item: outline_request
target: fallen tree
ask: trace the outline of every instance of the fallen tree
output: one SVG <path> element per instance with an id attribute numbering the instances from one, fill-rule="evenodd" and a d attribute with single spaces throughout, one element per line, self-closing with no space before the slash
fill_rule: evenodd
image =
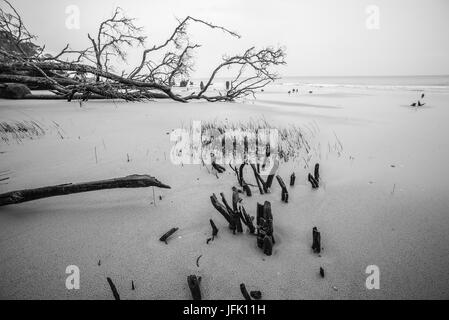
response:
<path id="1" fill-rule="evenodd" d="M 0 206 L 20 203 L 50 197 L 85 192 L 107 189 L 120 188 L 140 188 L 153 186 L 161 188 L 170 188 L 170 186 L 164 184 L 152 176 L 146 175 L 130 175 L 125 177 L 103 180 L 81 183 L 73 183 L 30 189 L 19 190 L 6 193 L 0 195 Z"/>
<path id="2" fill-rule="evenodd" d="M 117 7 L 111 17 L 101 22 L 95 35 L 88 34 L 89 48 L 73 50 L 68 43 L 59 53 L 52 55 L 45 52 L 45 46 L 39 46 L 32 43 L 36 38 L 26 27 L 20 15 L 8 0 L 0 0 L 6 4 L 0 11 L 0 83 L 12 82 L 25 84 L 47 89 L 69 101 L 74 98 L 87 100 L 91 97 L 102 97 L 106 99 L 123 99 L 127 101 L 139 101 L 151 99 L 170 99 L 181 102 L 202 99 L 213 102 L 218 101 L 231 101 L 253 94 L 279 77 L 271 68 L 285 64 L 285 51 L 281 48 L 266 47 L 259 50 L 253 47 L 246 50 L 241 54 L 222 57 L 223 61 L 214 69 L 205 85 L 196 92 L 189 93 L 182 96 L 171 91 L 176 80 L 186 81 L 190 76 L 194 63 L 192 51 L 200 47 L 200 44 L 190 42 L 187 30 L 189 23 L 200 24 L 207 28 L 220 30 L 230 36 L 240 39 L 240 35 L 223 27 L 189 16 L 180 21 L 168 38 L 160 44 L 145 49 L 145 38 L 142 27 L 136 25 L 134 19 L 128 17 Z M 113 72 L 112 57 L 126 62 L 126 48 L 144 46 L 140 63 L 128 73 L 124 71 L 119 75 Z M 235 75 L 224 91 L 213 90 L 213 94 L 208 91 L 217 75 L 225 69 L 234 71 Z M 46 95 L 35 97 L 46 99 Z"/>

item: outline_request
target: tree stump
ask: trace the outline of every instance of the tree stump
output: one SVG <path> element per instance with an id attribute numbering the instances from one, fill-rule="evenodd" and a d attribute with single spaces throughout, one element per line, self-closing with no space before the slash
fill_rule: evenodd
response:
<path id="1" fill-rule="evenodd" d="M 262 298 L 262 294 L 260 290 L 259 292 L 258 290 L 256 291 L 251 291 L 250 294 L 251 297 L 256 300 L 260 300 Z"/>
<path id="2" fill-rule="evenodd" d="M 189 275 L 187 278 L 188 285 L 190 289 L 192 296 L 193 300 L 200 300 L 202 299 L 201 294 L 200 285 L 201 277 L 196 278 L 198 277 L 195 275 Z"/>

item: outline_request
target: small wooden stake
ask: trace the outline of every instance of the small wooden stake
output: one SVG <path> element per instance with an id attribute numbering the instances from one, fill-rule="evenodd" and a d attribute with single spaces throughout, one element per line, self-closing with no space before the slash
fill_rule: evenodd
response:
<path id="1" fill-rule="evenodd" d="M 243 297 L 244 295 L 245 300 L 251 300 L 251 298 L 248 292 L 244 283 L 241 283 L 240 286 L 240 290 L 241 290 Z"/>
<path id="2" fill-rule="evenodd" d="M 296 177 L 295 174 L 296 173 L 292 173 L 290 177 L 290 186 L 294 186 Z"/>
<path id="3" fill-rule="evenodd" d="M 115 299 L 116 300 L 120 300 L 120 297 L 118 292 L 114 284 L 111 279 L 112 278 L 107 277 L 107 280 L 113 293 L 113 295 Z"/>
<path id="4" fill-rule="evenodd" d="M 318 183 L 320 179 L 319 169 L 319 165 L 320 164 L 316 163 L 314 169 L 314 177 L 317 182 Z"/>
<path id="5" fill-rule="evenodd" d="M 212 235 L 213 237 L 217 236 L 219 230 L 216 226 L 212 219 L 209 220 L 212 228 Z"/>

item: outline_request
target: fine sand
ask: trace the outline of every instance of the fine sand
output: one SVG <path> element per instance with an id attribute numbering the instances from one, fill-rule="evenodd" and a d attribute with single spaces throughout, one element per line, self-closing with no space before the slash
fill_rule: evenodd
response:
<path id="1" fill-rule="evenodd" d="M 258 95 L 258 99 L 234 103 L 193 102 L 186 104 L 167 101 L 140 103 L 90 101 L 81 107 L 78 102 L 0 100 L 0 117 L 2 121 L 33 120 L 45 127 L 47 135 L 31 140 L 0 142 L 0 172 L 8 170 L 10 179 L 0 183 L 0 192 L 72 182 L 79 182 L 123 176 L 135 173 L 152 175 L 172 187 L 168 190 L 155 188 L 156 204 L 152 188 L 107 190 L 56 197 L 0 208 L 0 299 L 113 299 L 106 277 L 113 279 L 122 299 L 191 299 L 186 277 L 191 274 L 202 276 L 201 287 L 204 299 L 242 299 L 239 284 L 243 282 L 249 290 L 261 290 L 264 299 L 362 299 L 449 298 L 449 166 L 449 93 L 442 90 L 426 90 L 425 106 L 419 109 L 408 107 L 422 92 L 403 88 L 388 90 L 369 88 L 320 87 L 300 88 L 300 93 L 286 94 L 292 87 L 273 85 Z M 209 195 L 225 192 L 229 200 L 237 178 L 229 168 L 218 180 L 201 165 L 174 166 L 170 160 L 171 143 L 168 134 L 174 129 L 188 126 L 194 120 L 243 121 L 264 119 L 274 126 L 297 125 L 315 130 L 314 140 L 315 152 L 310 163 L 320 162 L 323 183 L 319 190 L 312 190 L 306 178 L 311 169 L 298 162 L 281 163 L 280 174 L 287 183 L 291 172 L 297 173 L 296 185 L 289 189 L 289 204 L 280 202 L 280 187 L 275 180 L 271 193 L 262 197 L 254 187 L 252 198 L 242 196 L 247 213 L 256 215 L 256 202 L 271 201 L 276 242 L 272 256 L 268 257 L 257 247 L 255 237 L 247 234 L 232 235 L 225 220 L 211 205 Z M 380 290 L 367 290 L 365 268 L 376 264 L 380 269 Z M 80 268 L 80 290 L 67 290 L 65 284 L 69 264 Z M 321 233 L 323 249 L 321 256 L 311 253 L 312 229 L 315 225 Z M 220 230 L 216 239 L 206 244 L 211 232 L 209 218 L 214 220 Z M 172 227 L 180 227 L 166 244 L 157 239 Z M 334 147 L 337 140 L 343 144 L 343 152 L 336 152 Z M 320 265 L 325 271 L 325 279 L 319 276 Z M 131 281 L 135 283 L 136 289 L 131 291 Z"/>

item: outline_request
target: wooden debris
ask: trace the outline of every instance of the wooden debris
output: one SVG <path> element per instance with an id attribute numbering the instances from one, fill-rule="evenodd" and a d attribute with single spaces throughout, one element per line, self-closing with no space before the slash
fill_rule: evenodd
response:
<path id="1" fill-rule="evenodd" d="M 219 230 L 216 226 L 212 219 L 209 220 L 212 228 L 212 237 L 213 239 L 216 235 L 217 236 Z"/>
<path id="2" fill-rule="evenodd" d="M 166 243 L 167 245 L 167 239 L 179 229 L 179 228 L 174 227 L 176 228 L 173 228 L 171 229 L 163 235 L 159 240 Z"/>
<path id="3" fill-rule="evenodd" d="M 262 179 L 255 165 L 253 164 L 251 164 L 251 166 L 253 170 L 256 180 L 259 190 L 260 194 L 268 193 L 267 192 L 267 186 L 266 182 Z"/>
<path id="4" fill-rule="evenodd" d="M 198 277 L 195 275 L 189 275 L 187 278 L 188 285 L 190 289 L 192 296 L 193 300 L 201 300 L 201 294 L 200 285 L 201 277 L 196 278 Z"/>
<path id="5" fill-rule="evenodd" d="M 260 300 L 262 298 L 262 294 L 260 290 L 259 292 L 258 290 L 256 291 L 252 291 L 251 290 L 250 295 L 253 299 Z"/>
<path id="6" fill-rule="evenodd" d="M 313 227 L 313 240 L 312 249 L 314 253 L 318 253 L 318 255 L 321 251 L 321 241 L 320 232 L 318 232 L 317 227 Z"/>
<path id="7" fill-rule="evenodd" d="M 241 283 L 240 286 L 240 290 L 241 290 L 243 297 L 244 295 L 245 300 L 251 300 L 251 298 L 248 292 L 244 283 Z"/>
<path id="8" fill-rule="evenodd" d="M 278 174 L 276 177 L 276 178 L 278 182 L 281 187 L 282 190 L 281 199 L 283 202 L 288 203 L 288 191 L 285 184 L 282 179 Z"/>
<path id="9" fill-rule="evenodd" d="M 202 256 L 201 254 L 200 257 L 199 255 L 197 259 L 196 260 L 196 264 L 198 268 L 199 266 L 199 261 Z"/>
<path id="10" fill-rule="evenodd" d="M 263 243 L 263 251 L 265 255 L 270 256 L 272 255 L 272 249 L 273 245 L 272 240 L 270 236 L 266 235 L 264 238 Z"/>
<path id="11" fill-rule="evenodd" d="M 131 288 L 132 290 L 136 290 L 135 289 L 134 281 L 132 279 Z"/>
<path id="12" fill-rule="evenodd" d="M 234 222 L 228 212 L 226 208 L 220 203 L 215 194 L 213 194 L 210 198 L 213 206 L 219 211 L 227 221 L 229 223 L 229 227 L 231 230 L 235 230 L 235 226 Z"/>
<path id="13" fill-rule="evenodd" d="M 313 189 L 315 189 L 319 187 L 319 185 L 316 179 L 309 173 L 308 176 L 308 180 L 311 184 Z"/>
<path id="14" fill-rule="evenodd" d="M 321 277 L 324 278 L 325 275 L 324 270 L 321 266 L 319 272 Z"/>
<path id="15" fill-rule="evenodd" d="M 242 205 L 241 209 L 241 213 L 244 218 L 245 225 L 248 227 L 250 233 L 253 234 L 255 233 L 255 227 L 253 223 L 253 221 L 254 217 L 252 217 L 248 214 L 247 213 L 244 207 Z"/>
<path id="16" fill-rule="evenodd" d="M 209 238 L 206 240 L 206 244 L 209 244 L 210 241 L 214 239 L 211 238 Z"/>
<path id="17" fill-rule="evenodd" d="M 9 192 L 8 193 L 0 194 L 0 206 L 14 204 L 50 197 L 85 192 L 107 189 L 120 188 L 137 188 L 153 186 L 164 188 L 169 188 L 171 187 L 162 183 L 152 176 L 146 175 L 130 175 L 125 177 L 103 180 L 81 183 L 71 183 L 59 185 L 43 187 L 34 189 L 27 189 Z"/>
<path id="18" fill-rule="evenodd" d="M 294 186 L 296 177 L 295 174 L 296 173 L 292 173 L 290 177 L 290 186 Z"/>
<path id="19" fill-rule="evenodd" d="M 101 260 L 98 261 L 98 266 L 101 266 Z"/>
<path id="20" fill-rule="evenodd" d="M 112 291 L 113 295 L 115 299 L 116 300 L 120 300 L 120 297 L 118 292 L 114 284 L 111 279 L 112 278 L 107 277 L 107 280 L 109 284 Z"/>
<path id="21" fill-rule="evenodd" d="M 319 168 L 319 163 L 316 163 L 314 169 L 314 177 L 317 182 L 318 183 L 320 179 Z"/>

